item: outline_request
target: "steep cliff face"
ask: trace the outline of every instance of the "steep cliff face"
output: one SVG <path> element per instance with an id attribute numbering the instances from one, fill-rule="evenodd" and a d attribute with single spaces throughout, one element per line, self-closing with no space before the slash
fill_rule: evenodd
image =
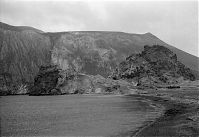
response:
<path id="1" fill-rule="evenodd" d="M 0 80 L 2 85 L 8 85 L 12 82 L 16 83 L 33 82 L 35 76 L 38 72 L 41 65 L 53 64 L 59 66 L 63 69 L 70 68 L 75 68 L 76 71 L 94 75 L 99 74 L 105 77 L 107 77 L 117 65 L 120 62 L 133 53 L 139 53 L 144 49 L 144 45 L 152 46 L 153 44 L 157 44 L 165 46 L 171 49 L 175 49 L 175 52 L 180 60 L 187 66 L 195 70 L 198 70 L 198 58 L 172 47 L 162 41 L 150 33 L 142 34 L 132 34 L 120 32 L 101 32 L 97 31 L 87 32 L 72 32 L 50 33 L 45 33 L 39 30 L 29 27 L 21 27 L 11 26 L 0 22 Z"/>
<path id="2" fill-rule="evenodd" d="M 144 85 L 165 84 L 175 84 L 184 79 L 185 80 L 195 80 L 195 77 L 189 68 L 188 68 L 183 64 L 177 60 L 177 55 L 167 48 L 163 46 L 155 45 L 151 47 L 149 46 L 144 46 L 144 51 L 143 51 L 139 54 L 133 54 L 130 56 L 126 58 L 126 60 L 119 64 L 118 69 L 117 67 L 112 76 L 113 79 L 123 79 L 132 80 L 133 82 L 137 82 L 138 85 Z"/>

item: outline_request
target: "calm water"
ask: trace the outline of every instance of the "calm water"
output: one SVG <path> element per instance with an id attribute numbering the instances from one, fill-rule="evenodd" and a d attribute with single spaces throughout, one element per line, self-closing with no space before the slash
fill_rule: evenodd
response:
<path id="1" fill-rule="evenodd" d="M 108 96 L 86 95 L 67 95 L 65 96 L 6 96 L 0 98 L 1 108 L 1 135 L 6 136 L 81 136 L 117 136 L 115 135 L 125 136 L 130 135 L 137 127 L 141 126 L 142 122 L 146 120 L 151 120 L 155 118 L 160 114 L 160 110 L 149 103 L 145 100 L 133 97 L 127 96 Z"/>

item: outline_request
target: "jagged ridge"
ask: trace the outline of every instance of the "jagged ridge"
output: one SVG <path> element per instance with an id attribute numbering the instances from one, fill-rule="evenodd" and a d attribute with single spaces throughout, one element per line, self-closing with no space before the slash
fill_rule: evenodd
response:
<path id="1" fill-rule="evenodd" d="M 195 76 L 194 76 L 189 68 L 188 68 L 183 64 L 177 60 L 177 55 L 167 48 L 163 46 L 155 45 L 151 47 L 149 46 L 144 46 L 144 51 L 143 51 L 139 54 L 132 54 L 131 56 L 127 57 L 125 61 L 121 62 L 114 72 L 111 77 L 114 79 L 130 79 L 137 83 L 137 85 L 144 85 L 165 84 L 175 84 L 179 82 L 181 80 L 195 80 Z"/>

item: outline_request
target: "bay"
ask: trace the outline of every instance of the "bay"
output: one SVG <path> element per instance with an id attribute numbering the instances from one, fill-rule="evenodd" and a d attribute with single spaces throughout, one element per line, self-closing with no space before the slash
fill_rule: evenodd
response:
<path id="1" fill-rule="evenodd" d="M 25 95 L 21 96 L 3 96 L 0 98 L 1 106 L 1 135 L 4 136 L 129 136 L 139 127 L 146 121 L 153 120 L 160 115 L 160 108 L 152 105 L 150 101 L 144 100 L 141 98 L 136 98 L 131 96 L 95 95 L 73 95 L 51 96 L 28 96 Z"/>

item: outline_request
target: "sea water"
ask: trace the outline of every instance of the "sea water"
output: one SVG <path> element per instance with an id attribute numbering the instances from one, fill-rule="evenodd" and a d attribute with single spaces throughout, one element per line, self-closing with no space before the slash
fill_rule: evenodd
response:
<path id="1" fill-rule="evenodd" d="M 0 98 L 1 108 L 1 135 L 4 136 L 126 136 L 130 135 L 139 127 L 146 121 L 153 120 L 160 115 L 160 110 L 155 107 L 148 101 L 143 99 L 130 96 L 114 96 L 108 95 L 104 96 L 100 95 L 77 95 L 43 96 L 29 96 L 24 95 L 20 96 L 3 96 Z"/>

